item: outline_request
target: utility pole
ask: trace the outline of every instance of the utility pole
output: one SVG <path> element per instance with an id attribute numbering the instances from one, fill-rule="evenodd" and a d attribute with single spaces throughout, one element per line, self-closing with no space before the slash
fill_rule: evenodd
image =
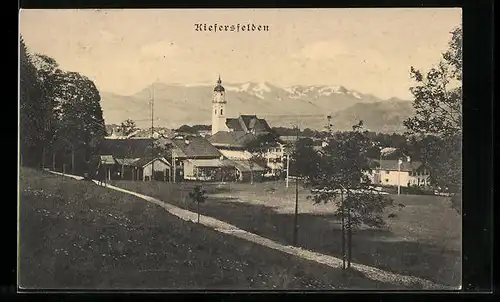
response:
<path id="1" fill-rule="evenodd" d="M 174 184 L 176 181 L 176 161 L 174 152 L 172 152 L 172 166 L 173 170 L 172 181 Z"/>
<path id="2" fill-rule="evenodd" d="M 400 159 L 398 159 L 398 187 L 397 194 L 400 195 L 400 175 L 402 160 Z"/>
<path id="3" fill-rule="evenodd" d="M 286 174 L 286 188 L 290 187 L 289 186 L 289 168 L 290 154 L 288 154 L 290 153 L 286 154 L 287 162 L 286 171 L 287 169 Z M 289 150 L 288 151 L 289 153 Z"/>
<path id="4" fill-rule="evenodd" d="M 152 157 L 151 168 L 152 168 L 151 175 L 151 181 L 155 180 L 154 179 L 154 161 L 155 157 L 154 154 L 154 84 L 153 82 L 152 88 L 151 107 L 151 153 Z"/>
<path id="5" fill-rule="evenodd" d="M 294 244 L 296 247 L 298 240 L 298 188 L 299 176 L 299 172 L 297 168 L 296 174 L 295 191 L 295 206 L 294 225 Z M 299 126 L 297 122 L 296 131 L 296 141 L 298 141 L 299 133 Z"/>
<path id="6" fill-rule="evenodd" d="M 344 208 L 344 204 L 343 187 L 341 190 L 341 230 L 342 234 L 341 239 L 342 251 L 342 255 L 343 269 L 347 268 L 346 267 L 346 261 L 345 242 L 345 227 Z"/>

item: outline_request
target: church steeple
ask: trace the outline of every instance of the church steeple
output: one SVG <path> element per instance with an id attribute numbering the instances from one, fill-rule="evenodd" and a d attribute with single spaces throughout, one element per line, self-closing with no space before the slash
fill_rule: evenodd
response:
<path id="1" fill-rule="evenodd" d="M 217 85 L 214 89 L 212 103 L 212 135 L 220 131 L 227 131 L 226 123 L 225 110 L 226 99 L 225 98 L 225 90 L 222 84 L 220 74 L 217 81 Z"/>
<path id="2" fill-rule="evenodd" d="M 220 74 L 217 82 L 217 86 L 214 89 L 215 92 L 224 92 L 225 90 L 223 86 L 221 85 L 222 81 L 221 82 Z"/>

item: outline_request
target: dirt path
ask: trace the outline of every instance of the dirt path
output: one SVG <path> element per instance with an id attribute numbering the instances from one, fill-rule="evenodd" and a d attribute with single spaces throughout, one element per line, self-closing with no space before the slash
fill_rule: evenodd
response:
<path id="1" fill-rule="evenodd" d="M 340 268 L 342 265 L 342 259 L 296 247 L 283 245 L 267 238 L 240 229 L 235 226 L 208 216 L 200 215 L 200 223 L 217 231 L 244 239 L 288 254 L 319 263 L 335 268 Z M 388 283 L 399 284 L 410 287 L 419 287 L 426 290 L 454 290 L 459 289 L 435 283 L 421 278 L 392 273 L 373 267 L 365 265 L 353 263 L 351 267 L 363 273 L 370 279 Z M 196 222 L 198 217 L 197 213 L 192 212 L 154 198 L 107 184 L 106 187 L 110 189 L 133 195 L 137 197 L 157 205 L 163 208 L 168 212 L 186 221 Z M 79 180 L 83 180 L 83 177 L 65 174 L 64 176 Z M 62 175 L 61 173 L 50 171 L 50 173 Z"/>

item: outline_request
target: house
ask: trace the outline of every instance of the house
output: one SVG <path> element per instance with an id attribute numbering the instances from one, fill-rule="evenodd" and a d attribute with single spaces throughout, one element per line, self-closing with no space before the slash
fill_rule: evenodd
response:
<path id="1" fill-rule="evenodd" d="M 86 172 L 88 176 L 94 179 L 111 180 L 112 176 L 116 175 L 118 169 L 116 160 L 110 155 L 98 155 L 93 157 L 89 164 L 89 170 Z M 103 175 L 97 175 L 101 173 Z"/>
<path id="2" fill-rule="evenodd" d="M 106 168 L 108 172 L 108 179 L 143 180 L 149 180 L 151 176 L 151 170 L 150 165 L 154 165 L 155 175 L 155 179 L 160 181 L 165 180 L 164 175 L 167 169 L 170 176 L 170 165 L 167 160 L 160 156 L 152 160 L 151 149 L 153 142 L 150 138 L 138 138 L 134 139 L 104 139 L 99 146 L 99 154 L 106 162 Z"/>
<path id="3" fill-rule="evenodd" d="M 266 169 L 257 164 L 247 160 L 231 160 L 235 168 L 235 179 L 240 182 L 260 182 L 263 180 Z"/>
<path id="4" fill-rule="evenodd" d="M 184 175 L 184 179 L 190 180 L 207 181 L 235 181 L 234 164 L 230 161 L 223 158 L 217 159 L 189 159 L 184 161 L 183 167 Z"/>
<path id="5" fill-rule="evenodd" d="M 171 176 L 171 165 L 168 160 L 163 157 L 157 157 L 153 159 L 150 157 L 146 157 L 138 160 L 130 164 L 134 169 L 132 180 L 141 180 L 146 181 L 151 180 L 152 172 L 154 169 L 154 179 L 157 180 L 169 181 Z"/>
<path id="6" fill-rule="evenodd" d="M 173 172 L 173 181 L 179 181 L 183 179 L 186 174 L 189 178 L 193 179 L 194 175 L 194 169 L 192 160 L 208 160 L 202 168 L 205 170 L 220 170 L 220 167 L 224 165 L 221 161 L 222 154 L 206 139 L 200 136 L 192 135 L 178 135 L 171 139 L 172 148 L 172 163 L 176 163 L 172 166 Z M 212 166 L 205 166 L 209 164 Z"/>
<path id="7" fill-rule="evenodd" d="M 250 163 L 243 164 L 244 161 L 249 161 L 253 156 L 252 152 L 249 151 L 249 146 L 259 138 L 259 135 L 250 132 L 240 131 L 219 131 L 208 139 L 212 145 L 216 147 L 226 158 L 238 161 L 246 167 L 250 166 Z M 271 145 L 263 152 L 263 156 L 266 160 L 266 167 L 262 167 L 266 170 L 264 174 L 266 177 L 277 175 L 283 170 L 284 154 L 284 145 L 277 141 L 276 144 Z M 257 164 L 253 163 L 253 165 L 258 166 Z"/>
<path id="8" fill-rule="evenodd" d="M 398 184 L 403 187 L 414 186 L 426 186 L 430 185 L 430 174 L 429 169 L 419 161 L 411 161 L 409 157 L 406 161 L 390 160 L 371 160 L 371 166 L 372 170 L 369 176 L 372 183 L 375 184 L 393 186 L 398 186 Z"/>

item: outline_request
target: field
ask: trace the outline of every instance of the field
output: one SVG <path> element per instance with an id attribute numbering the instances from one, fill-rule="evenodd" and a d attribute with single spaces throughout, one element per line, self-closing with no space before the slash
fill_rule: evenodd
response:
<path id="1" fill-rule="evenodd" d="M 20 248 L 19 265 L 20 287 L 27 289 L 65 289 L 69 288 L 96 289 L 258 289 L 396 289 L 394 285 L 373 281 L 356 272 L 345 272 L 301 259 L 230 236 L 222 234 L 194 223 L 184 221 L 167 213 L 161 208 L 137 198 L 101 187 L 89 182 L 73 180 L 29 169 L 22 169 L 20 175 L 19 232 Z"/>
<path id="2" fill-rule="evenodd" d="M 445 197 L 408 195 L 392 196 L 395 204 L 403 204 L 404 208 L 398 206 L 389 209 L 385 215 L 387 222 L 387 227 L 379 229 L 362 229 L 353 234 L 353 261 L 397 273 L 419 277 L 450 286 L 459 286 L 461 278 L 461 222 L 459 214 L 450 208 L 449 202 Z M 285 244 L 292 244 L 295 197 L 295 186 L 292 182 L 287 190 L 284 183 L 271 182 L 251 185 L 245 184 L 203 185 L 209 198 L 200 208 L 201 213 L 230 223 L 240 228 L 272 239 Z M 332 217 L 334 206 L 330 204 L 315 205 L 305 197 L 310 193 L 302 188 L 299 193 L 299 245 L 311 250 L 339 257 L 341 253 L 339 221 Z M 137 182 L 117 181 L 115 185 L 164 200 L 180 207 L 196 211 L 196 206 L 188 197 L 188 193 L 195 184 L 191 183 L 174 184 L 157 182 Z M 390 213 L 397 214 L 394 218 L 388 218 Z"/>

